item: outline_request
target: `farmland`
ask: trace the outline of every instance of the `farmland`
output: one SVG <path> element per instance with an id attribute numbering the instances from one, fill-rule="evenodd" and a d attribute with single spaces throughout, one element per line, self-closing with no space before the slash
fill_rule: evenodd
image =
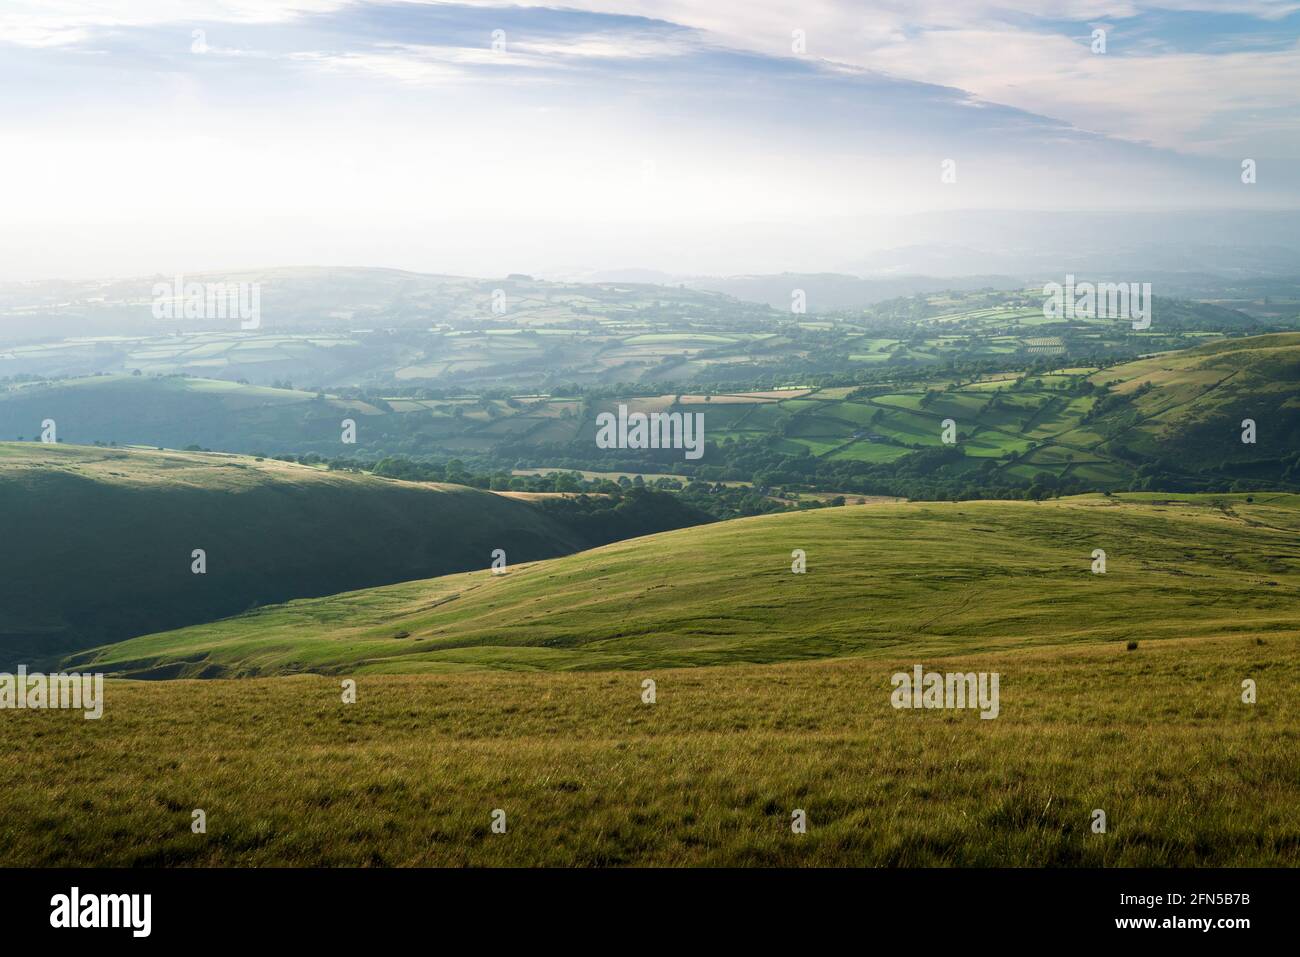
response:
<path id="1" fill-rule="evenodd" d="M 557 469 L 806 487 L 807 491 L 915 495 L 891 476 L 921 452 L 954 451 L 942 465 L 948 486 L 1010 491 L 1044 480 L 1080 490 L 1126 488 L 1150 475 L 1144 464 L 1178 475 L 1183 489 L 1261 480 L 1300 483 L 1293 455 L 1300 446 L 1300 410 L 1293 399 L 1300 376 L 1300 332 L 1212 341 L 1196 348 L 1110 365 L 1051 364 L 1032 371 L 904 375 L 858 386 L 791 384 L 785 388 L 742 391 L 643 392 L 619 390 L 588 394 L 451 395 L 424 398 L 383 393 L 333 395 L 185 377 L 99 376 L 17 386 L 0 395 L 0 436 L 34 438 L 45 419 L 56 421 L 63 441 L 212 448 L 268 455 L 292 452 L 364 465 L 392 455 L 418 459 L 465 459 L 482 471 L 519 474 Z M 700 463 L 685 462 L 677 451 L 600 450 L 595 445 L 596 417 L 623 404 L 633 411 L 703 414 L 707 452 Z M 1248 418 L 1261 424 L 1256 442 L 1242 443 L 1240 422 Z M 355 422 L 355 445 L 341 442 L 345 421 Z M 955 429 L 946 442 L 945 421 Z"/>
<path id="2" fill-rule="evenodd" d="M 558 387 L 638 386 L 685 390 L 699 384 L 726 390 L 787 383 L 790 378 L 829 373 L 854 376 L 966 363 L 1018 362 L 1064 355 L 1117 358 L 1193 345 L 1200 338 L 1246 332 L 1264 323 L 1246 311 L 1210 303 L 1159 299 L 1151 329 L 1135 332 L 1128 323 L 1089 314 L 1058 321 L 1044 317 L 1041 291 L 942 293 L 883 303 L 866 309 L 802 315 L 700 289 L 630 283 L 545 282 L 525 276 L 479 279 L 379 270 L 283 270 L 230 274 L 223 281 L 260 284 L 261 312 L 256 329 L 242 328 L 239 320 L 158 320 L 151 315 L 150 280 L 135 280 L 0 293 L 0 378 L 71 378 L 95 373 L 200 376 L 269 386 L 291 382 L 310 391 L 374 390 L 551 391 Z M 1270 312 L 1268 322 L 1294 326 L 1297 317 Z"/>

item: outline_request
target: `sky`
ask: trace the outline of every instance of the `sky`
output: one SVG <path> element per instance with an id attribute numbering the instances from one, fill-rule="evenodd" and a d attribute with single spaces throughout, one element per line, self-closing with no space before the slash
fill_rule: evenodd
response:
<path id="1" fill-rule="evenodd" d="M 1300 3 L 1259 0 L 910 0 L 800 0 L 572 0 L 566 5 L 298 0 L 5 0 L 0 15 L 0 280 L 136 275 L 300 264 L 385 266 L 471 275 L 552 274 L 635 267 L 690 274 L 815 270 L 899 243 L 899 222 L 955 209 L 1066 210 L 1271 209 L 1300 207 Z M 1241 182 L 1245 161 L 1254 161 L 1256 182 Z"/>

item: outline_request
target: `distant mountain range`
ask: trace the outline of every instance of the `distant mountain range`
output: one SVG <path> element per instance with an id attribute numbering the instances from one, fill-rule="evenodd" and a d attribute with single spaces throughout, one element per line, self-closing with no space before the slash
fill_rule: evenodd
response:
<path id="1" fill-rule="evenodd" d="M 822 269 L 726 276 L 670 273 L 641 268 L 613 270 L 556 270 L 548 276 L 578 281 L 651 283 L 722 292 L 743 299 L 789 309 L 792 288 L 803 288 L 809 297 L 809 311 L 861 308 L 886 299 L 948 290 L 1013 289 L 1074 273 L 1114 281 L 1159 282 L 1157 294 L 1190 297 L 1217 297 L 1226 284 L 1300 278 L 1300 212 L 1289 210 L 1257 212 L 1223 211 L 1150 212 L 1070 211 L 1040 212 L 972 210 L 888 218 L 861 224 L 861 232 L 875 239 Z M 1254 294 L 1285 295 L 1278 290 Z"/>

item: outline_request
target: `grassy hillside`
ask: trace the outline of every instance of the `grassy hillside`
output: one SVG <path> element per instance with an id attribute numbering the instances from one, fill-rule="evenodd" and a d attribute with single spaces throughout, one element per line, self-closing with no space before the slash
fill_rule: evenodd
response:
<path id="1" fill-rule="evenodd" d="M 104 718 L 94 722 L 68 711 L 8 711 L 0 731 L 0 865 L 676 865 L 1299 866 L 1300 854 L 1300 644 L 1292 637 L 1257 638 L 1248 633 L 1212 638 L 1171 638 L 1139 644 L 1049 645 L 943 659 L 901 648 L 875 659 L 636 672 L 361 676 L 355 705 L 341 703 L 339 679 L 307 676 L 237 681 L 107 682 Z M 945 671 L 998 671 L 1002 709 L 996 721 L 963 712 L 893 710 L 890 675 L 918 663 Z M 1239 700 L 1245 677 L 1258 681 L 1258 703 Z M 657 703 L 641 703 L 641 681 L 657 680 Z M 792 810 L 807 811 L 807 834 L 791 833 Z M 494 808 L 507 812 L 506 834 L 488 828 Z M 1107 813 L 1107 833 L 1090 831 L 1094 808 Z M 195 808 L 207 812 L 207 834 L 190 830 Z M 870 599 L 852 610 L 865 626 L 875 617 Z M 1159 619 L 1135 609 L 1134 634 Z M 1169 576 L 1149 573 L 1153 594 Z"/>
<path id="2" fill-rule="evenodd" d="M 234 619 L 136 639 L 77 656 L 74 663 L 123 674 L 244 675 L 308 671 L 361 674 L 479 669 L 636 669 L 784 661 L 839 656 L 945 655 L 1094 642 L 1116 643 L 1224 636 L 1293 636 L 1300 632 L 1300 496 L 1196 496 L 1174 501 L 1139 495 L 1121 499 L 1097 496 L 1046 502 L 902 503 L 773 514 L 645 537 L 546 562 L 514 567 L 505 576 L 476 572 L 264 608 Z M 1107 552 L 1107 574 L 1092 574 L 1093 549 Z M 793 549 L 806 551 L 807 573 L 791 574 Z"/>
<path id="3" fill-rule="evenodd" d="M 0 660 L 30 664 L 70 650 L 246 611 L 252 606 L 488 566 L 492 549 L 505 548 L 508 561 L 534 560 L 580 549 L 588 542 L 528 503 L 460 486 L 415 484 L 229 455 L 0 443 Z M 192 574 L 192 550 L 206 550 L 207 574 Z"/>
<path id="4" fill-rule="evenodd" d="M 1093 383 L 1108 384 L 1112 394 L 1128 398 L 1128 413 L 1116 412 L 1109 440 L 1100 448 L 1130 461 L 1154 458 L 1201 470 L 1217 467 L 1236 474 L 1266 476 L 1278 473 L 1281 460 L 1290 460 L 1290 479 L 1300 483 L 1300 471 L 1293 465 L 1300 450 L 1300 334 L 1290 333 L 1211 343 L 1197 349 L 1128 363 L 1092 376 Z M 1241 442 L 1243 419 L 1256 421 L 1256 443 Z"/>

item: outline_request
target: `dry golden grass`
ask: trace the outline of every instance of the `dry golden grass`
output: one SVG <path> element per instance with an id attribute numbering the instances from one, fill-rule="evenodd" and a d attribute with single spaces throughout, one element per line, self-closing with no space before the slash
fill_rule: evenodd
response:
<path id="1" fill-rule="evenodd" d="M 1300 636 L 1234 637 L 1155 641 L 1128 652 L 1121 641 L 922 660 L 928 669 L 1001 673 L 1001 716 L 981 721 L 975 712 L 894 710 L 889 677 L 917 659 L 867 659 L 635 672 L 361 676 L 357 704 L 342 704 L 339 677 L 300 676 L 233 681 L 109 682 L 104 719 L 90 722 L 73 712 L 0 711 L 0 863 L 7 865 L 1300 865 Z M 807 810 L 808 834 L 790 832 L 793 809 Z M 1258 682 L 1258 704 L 1240 702 L 1244 678 Z M 1109 815 L 1106 835 L 1088 828 L 1094 807 Z M 657 681 L 657 704 L 641 703 L 641 680 Z M 190 832 L 195 807 L 207 811 L 207 834 Z M 490 832 L 495 808 L 507 812 L 507 833 Z"/>

